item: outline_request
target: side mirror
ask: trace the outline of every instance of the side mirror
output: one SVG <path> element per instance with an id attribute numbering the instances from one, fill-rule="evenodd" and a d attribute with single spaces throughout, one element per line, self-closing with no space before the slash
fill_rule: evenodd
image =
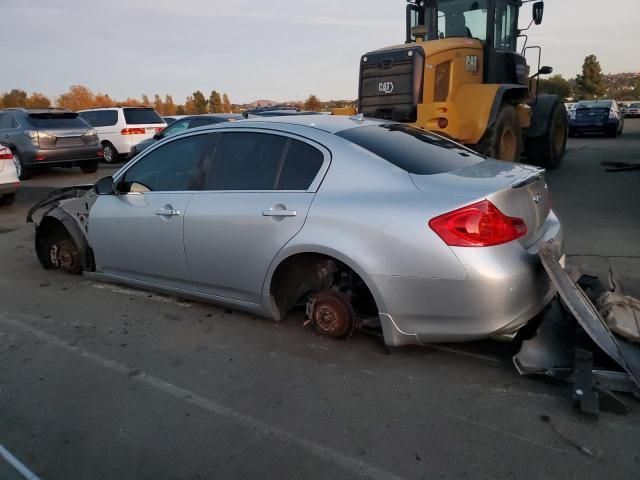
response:
<path id="1" fill-rule="evenodd" d="M 533 21 L 536 25 L 540 25 L 542 23 L 544 8 L 544 2 L 542 1 L 538 1 L 533 4 L 532 9 L 532 15 Z"/>
<path id="2" fill-rule="evenodd" d="M 553 72 L 553 68 L 550 66 L 542 66 L 539 71 L 538 74 L 541 75 L 548 75 L 552 73 Z"/>
<path id="3" fill-rule="evenodd" d="M 111 195 L 115 193 L 115 188 L 113 178 L 114 177 L 108 176 L 100 179 L 94 185 L 94 189 L 97 195 Z"/>

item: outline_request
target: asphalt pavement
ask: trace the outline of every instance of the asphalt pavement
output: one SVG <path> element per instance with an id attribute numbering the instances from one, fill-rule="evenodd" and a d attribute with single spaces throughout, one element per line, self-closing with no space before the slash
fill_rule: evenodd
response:
<path id="1" fill-rule="evenodd" d="M 320 338 L 297 317 L 280 324 L 209 305 L 101 283 L 40 269 L 33 251 L 33 226 L 23 224 L 27 208 L 53 187 L 91 181 L 114 170 L 104 166 L 94 175 L 83 175 L 77 170 L 52 170 L 24 183 L 13 208 L 0 210 L 0 443 L 43 479 L 347 479 L 354 478 L 397 479 L 467 478 L 472 479 L 637 478 L 640 467 L 640 403 L 628 398 L 632 411 L 625 417 L 603 412 L 596 422 L 577 413 L 570 404 L 567 385 L 518 376 L 511 363 L 511 345 L 494 342 L 385 349 L 379 339 L 361 333 L 344 342 Z M 640 171 L 606 173 L 601 160 L 640 161 L 640 120 L 628 120 L 620 139 L 590 138 L 571 139 L 563 166 L 548 175 L 554 206 L 565 226 L 570 263 L 602 273 L 614 268 L 622 273 L 629 288 L 636 288 L 640 267 Z"/>

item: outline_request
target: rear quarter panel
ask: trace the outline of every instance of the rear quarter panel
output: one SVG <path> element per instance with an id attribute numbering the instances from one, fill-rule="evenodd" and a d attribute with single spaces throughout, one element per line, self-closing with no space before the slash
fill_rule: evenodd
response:
<path id="1" fill-rule="evenodd" d="M 324 144 L 332 153 L 332 163 L 315 197 L 303 228 L 279 253 L 272 264 L 262 294 L 268 296 L 271 277 L 275 269 L 283 260 L 296 253 L 313 252 L 329 255 L 342 261 L 356 271 L 365 281 L 372 276 L 401 276 L 458 279 L 466 279 L 466 272 L 454 254 L 428 226 L 428 220 L 439 213 L 437 205 L 430 196 L 415 187 L 408 173 L 363 149 L 331 134 Z M 381 300 L 373 285 L 367 282 L 380 306 Z"/>

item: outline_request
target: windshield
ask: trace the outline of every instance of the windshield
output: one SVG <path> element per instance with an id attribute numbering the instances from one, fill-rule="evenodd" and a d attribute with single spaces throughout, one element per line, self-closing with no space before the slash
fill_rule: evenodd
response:
<path id="1" fill-rule="evenodd" d="M 474 38 L 484 42 L 487 38 L 487 0 L 440 0 L 438 1 L 432 1 L 427 11 L 427 17 L 426 21 L 427 29 L 427 38 L 431 40 L 438 39 L 459 37 L 468 38 Z"/>

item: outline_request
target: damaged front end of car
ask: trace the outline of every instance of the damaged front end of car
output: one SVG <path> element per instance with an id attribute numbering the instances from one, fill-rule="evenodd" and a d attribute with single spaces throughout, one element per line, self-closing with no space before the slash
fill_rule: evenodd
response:
<path id="1" fill-rule="evenodd" d="M 34 223 L 36 231 L 35 246 L 37 256 L 42 266 L 46 269 L 61 269 L 73 274 L 94 270 L 93 254 L 88 241 L 88 226 L 89 212 L 97 197 L 93 191 L 94 185 L 80 185 L 57 189 L 53 191 L 29 210 L 26 219 L 28 223 Z"/>

